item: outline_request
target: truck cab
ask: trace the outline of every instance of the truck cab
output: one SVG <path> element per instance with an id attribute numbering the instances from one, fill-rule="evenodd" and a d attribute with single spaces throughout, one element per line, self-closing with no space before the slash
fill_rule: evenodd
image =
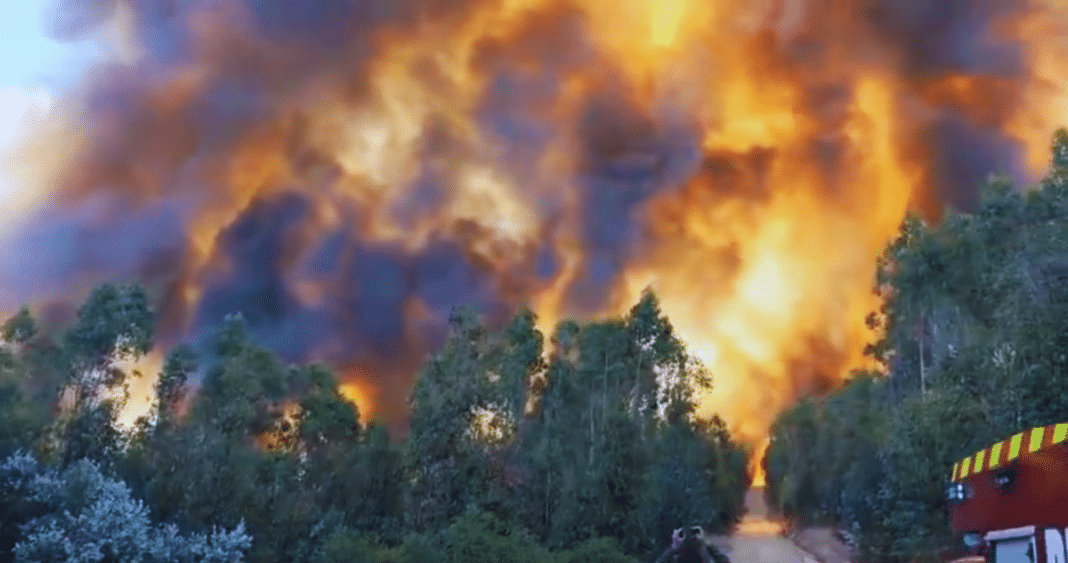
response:
<path id="1" fill-rule="evenodd" d="M 1068 525 L 1068 422 L 1029 429 L 1009 437 L 978 451 L 954 464 L 946 495 L 949 505 L 951 527 L 970 556 L 956 561 L 986 561 L 990 563 L 1068 563 L 1066 539 Z"/>

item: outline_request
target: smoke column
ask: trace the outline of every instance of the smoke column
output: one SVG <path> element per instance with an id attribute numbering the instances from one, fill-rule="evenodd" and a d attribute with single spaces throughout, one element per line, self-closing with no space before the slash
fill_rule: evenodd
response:
<path id="1" fill-rule="evenodd" d="M 1059 51 L 1067 9 L 1059 4 L 1010 0 L 657 1 L 653 0 L 62 0 L 51 23 L 62 39 L 100 38 L 114 56 L 90 69 L 13 157 L 34 205 L 1 244 L 0 305 L 10 311 L 26 301 L 59 313 L 103 280 L 135 280 L 148 286 L 161 313 L 161 342 L 197 341 L 228 312 L 242 311 L 257 339 L 292 361 L 323 360 L 337 367 L 365 411 L 402 428 L 414 371 L 442 337 L 450 308 L 468 302 L 497 322 L 529 303 L 547 328 L 563 317 L 589 319 L 621 313 L 651 284 L 680 334 L 711 368 L 717 388 L 703 400 L 703 412 L 720 412 L 741 435 L 759 442 L 776 412 L 800 395 L 835 386 L 851 368 L 863 366 L 864 316 L 879 305 L 871 292 L 876 258 L 911 205 L 935 218 L 946 205 L 965 209 L 975 203 L 977 185 L 994 172 L 1030 181 L 1045 167 L 1049 134 L 1068 115 L 1065 54 Z"/>

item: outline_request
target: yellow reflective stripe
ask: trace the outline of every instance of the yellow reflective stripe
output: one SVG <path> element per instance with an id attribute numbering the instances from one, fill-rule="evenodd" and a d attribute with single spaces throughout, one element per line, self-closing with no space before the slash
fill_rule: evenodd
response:
<path id="1" fill-rule="evenodd" d="M 969 471 L 971 464 L 971 457 L 967 457 L 962 463 L 961 470 L 961 474 L 960 476 L 962 479 L 967 477 L 969 475 Z"/>
<path id="2" fill-rule="evenodd" d="M 959 466 L 959 462 L 953 464 L 951 477 L 951 481 L 957 481 L 958 479 Z"/>
<path id="3" fill-rule="evenodd" d="M 1042 442 L 1044 437 L 1045 427 L 1039 427 L 1032 429 L 1030 438 L 1029 451 L 1031 454 L 1042 448 Z"/>
<path id="4" fill-rule="evenodd" d="M 983 470 L 983 463 L 985 459 L 986 451 L 982 450 L 976 454 L 972 472 L 973 474 L 977 474 Z"/>
<path id="5" fill-rule="evenodd" d="M 1022 432 L 1015 435 L 1011 438 L 1010 447 L 1008 458 L 1009 461 L 1016 459 L 1019 455 L 1020 449 L 1022 442 L 1023 434 Z"/>
<path id="6" fill-rule="evenodd" d="M 1063 423 L 1055 425 L 1053 437 L 1053 443 L 1055 444 L 1063 442 L 1068 436 L 1068 423 Z"/>
<path id="7" fill-rule="evenodd" d="M 1002 448 L 1004 444 L 1004 441 L 994 444 L 991 450 L 991 454 L 990 458 L 989 467 L 990 469 L 994 469 L 1000 465 L 1000 457 Z"/>

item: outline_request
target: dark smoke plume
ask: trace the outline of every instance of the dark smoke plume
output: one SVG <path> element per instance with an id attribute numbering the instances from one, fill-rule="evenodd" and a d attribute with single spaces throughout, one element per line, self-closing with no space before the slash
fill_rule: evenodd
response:
<path id="1" fill-rule="evenodd" d="M 62 0 L 51 23 L 55 37 L 71 40 L 110 30 L 124 39 L 124 56 L 96 64 L 56 111 L 85 131 L 68 163 L 46 174 L 50 196 L 4 245 L 0 289 L 5 304 L 70 302 L 103 280 L 140 280 L 159 298 L 162 344 L 201 339 L 228 313 L 242 312 L 257 339 L 292 361 L 323 360 L 370 379 L 382 397 L 381 414 L 401 427 L 413 371 L 441 338 L 451 307 L 472 303 L 495 323 L 546 291 L 560 291 L 563 312 L 588 317 L 606 313 L 626 272 L 679 232 L 648 215 L 653 202 L 766 202 L 785 187 L 774 182 L 776 166 L 789 150 L 800 151 L 820 179 L 820 198 L 862 213 L 867 199 L 846 189 L 857 149 L 844 133 L 859 77 L 873 73 L 894 83 L 898 143 L 924 173 L 926 189 L 912 199 L 933 216 L 947 203 L 965 208 L 974 203 L 976 187 L 991 171 L 1025 175 L 1020 143 L 1005 131 L 1022 103 L 1023 85 L 1033 78 L 1014 24 L 1036 9 L 1029 2 L 1005 0 L 819 0 L 780 3 L 781 20 L 759 25 L 745 40 L 752 67 L 801 92 L 795 111 L 812 131 L 802 149 L 762 146 L 743 151 L 703 147 L 704 127 L 680 98 L 652 99 L 657 85 L 635 83 L 621 59 L 598 41 L 582 2 L 543 2 L 513 17 L 506 32 L 485 31 L 457 64 L 444 56 L 454 49 L 446 32 L 469 33 L 479 16 L 500 8 L 489 0 L 169 0 Z M 348 150 L 347 124 L 385 111 L 413 121 L 415 161 L 402 173 L 356 175 L 345 158 L 395 158 L 397 145 Z M 534 215 L 528 222 L 494 216 L 497 195 L 473 191 L 469 164 L 503 176 L 517 189 L 509 197 Z M 744 266 L 735 245 L 715 249 L 725 284 Z M 716 89 L 716 65 L 696 66 L 699 90 Z M 399 66 L 407 83 L 397 90 L 382 89 L 380 78 Z M 402 96 L 417 97 L 426 114 L 388 108 Z M 970 93 L 943 87 L 954 76 L 972 77 Z M 63 144 L 45 133 L 29 154 Z M 695 60 L 716 58 L 693 47 Z M 457 68 L 480 79 L 460 81 Z"/>

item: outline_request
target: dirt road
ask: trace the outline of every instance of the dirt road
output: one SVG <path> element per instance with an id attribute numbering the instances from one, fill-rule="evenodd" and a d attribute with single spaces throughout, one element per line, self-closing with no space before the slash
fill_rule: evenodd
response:
<path id="1" fill-rule="evenodd" d="M 732 563 L 819 563 L 815 557 L 803 551 L 781 534 L 781 527 L 776 523 L 768 519 L 768 512 L 763 499 L 763 492 L 757 488 L 749 491 L 746 498 L 747 514 L 736 533 L 731 536 L 717 538 L 713 540 L 730 559 Z"/>
<path id="2" fill-rule="evenodd" d="M 803 552 L 789 540 L 779 535 L 757 534 L 736 534 L 728 538 L 721 547 L 732 563 L 819 563 L 816 559 L 808 554 Z"/>

